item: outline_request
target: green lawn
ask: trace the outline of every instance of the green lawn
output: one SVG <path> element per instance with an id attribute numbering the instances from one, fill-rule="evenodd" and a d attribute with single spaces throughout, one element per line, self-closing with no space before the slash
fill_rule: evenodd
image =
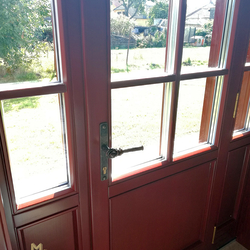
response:
<path id="1" fill-rule="evenodd" d="M 126 65 L 127 53 L 128 51 L 125 49 L 115 50 L 111 50 L 111 71 L 113 74 L 122 72 L 145 71 L 149 71 L 159 69 L 163 70 L 165 62 L 165 48 L 137 48 L 129 50 L 128 59 L 128 66 Z M 208 61 L 209 57 L 210 47 L 184 47 L 183 52 L 182 62 L 186 63 L 189 58 L 191 62 L 191 66 L 187 66 L 188 68 L 193 67 L 205 67 L 208 65 Z M 185 67 L 185 65 L 182 66 Z"/>
<path id="2" fill-rule="evenodd" d="M 66 162 L 63 145 L 61 123 L 60 113 L 58 99 L 58 95 L 53 94 L 37 97 L 32 97 L 13 99 L 3 101 L 4 119 L 5 133 L 6 133 L 12 173 L 14 181 L 14 185 L 17 198 L 29 195 L 54 186 L 60 183 L 67 181 Z"/>
<path id="3" fill-rule="evenodd" d="M 18 197 L 25 196 L 35 192 L 39 192 L 42 188 L 51 188 L 55 183 L 61 183 L 67 180 L 65 153 L 62 141 L 62 133 L 58 100 L 58 95 L 48 95 L 44 96 L 14 99 L 3 101 L 4 113 L 4 121 L 8 142 L 11 165 L 16 192 Z M 162 107 L 163 84 L 156 84 L 152 85 L 112 90 L 112 143 L 114 147 L 126 148 L 143 145 L 146 149 L 142 152 L 125 155 L 113 161 L 114 170 L 122 165 L 128 167 L 160 156 L 159 148 L 160 142 Z M 190 145 L 198 145 L 198 140 L 204 93 L 205 79 L 200 79 L 181 82 L 179 98 L 175 145 L 175 152 L 185 149 Z M 129 54 L 129 65 L 126 69 L 126 62 L 127 50 L 111 50 L 112 64 L 112 72 L 123 73 L 127 70 L 132 73 L 155 70 L 163 71 L 165 52 L 165 48 L 152 48 L 148 49 L 130 49 Z M 37 69 L 33 69 L 39 79 L 30 79 L 26 76 L 15 74 L 15 80 L 49 81 L 49 75 L 54 73 L 53 53 L 51 52 L 41 58 L 41 64 Z M 198 61 L 207 62 L 208 58 L 209 46 L 200 48 L 184 48 L 183 55 L 183 61 L 190 58 L 192 65 L 184 67 L 191 69 L 196 69 L 205 65 L 198 65 Z M 13 81 L 13 76 L 7 76 L 0 78 L 0 82 Z M 36 185 L 37 181 L 43 185 Z"/>

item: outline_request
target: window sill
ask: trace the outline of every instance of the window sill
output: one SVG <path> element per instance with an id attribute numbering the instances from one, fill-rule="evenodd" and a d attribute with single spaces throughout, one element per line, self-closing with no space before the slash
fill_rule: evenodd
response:
<path id="1" fill-rule="evenodd" d="M 43 202 L 57 198 L 70 193 L 74 192 L 73 188 L 68 186 L 69 185 L 66 185 L 62 187 L 57 187 L 40 193 L 28 196 L 29 197 L 22 198 L 19 200 L 17 202 L 16 206 L 17 210 L 23 209 L 40 203 Z"/>

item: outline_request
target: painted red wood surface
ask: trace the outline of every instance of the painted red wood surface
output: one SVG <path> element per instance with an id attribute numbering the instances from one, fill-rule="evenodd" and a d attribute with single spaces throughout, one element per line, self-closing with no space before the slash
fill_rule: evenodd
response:
<path id="1" fill-rule="evenodd" d="M 47 219 L 30 224 L 28 226 L 24 227 L 18 229 L 19 238 L 21 243 L 21 250 L 27 250 L 31 249 L 31 245 L 34 244 L 37 246 L 42 243 L 44 250 L 56 249 L 65 250 L 74 250 L 79 249 L 78 234 L 77 218 L 78 210 L 70 210 L 70 211 L 54 216 L 47 218 Z"/>
<path id="2" fill-rule="evenodd" d="M 232 219 L 234 219 L 234 214 L 236 206 L 237 196 L 238 194 L 239 196 L 239 188 L 240 180 L 243 168 L 245 158 L 246 154 L 246 147 L 243 147 L 230 152 L 229 151 L 227 162 L 226 171 L 225 175 L 226 174 L 223 191 L 222 200 L 219 218 L 218 223 L 220 225 L 227 222 Z"/>
<path id="3" fill-rule="evenodd" d="M 243 199 L 239 225 L 237 241 L 241 244 L 248 249 L 250 249 L 250 236 L 249 238 L 250 232 L 250 198 L 249 200 L 250 194 L 250 165 L 248 162 L 248 171 L 246 180 L 246 184 L 245 186 Z"/>
<path id="4" fill-rule="evenodd" d="M 224 21 L 226 9 L 227 1 L 225 0 L 219 0 L 221 1 L 216 1 L 216 6 L 213 27 L 212 38 L 211 42 L 209 58 L 208 67 L 218 67 L 220 51 L 221 43 L 217 42 L 222 40 L 223 33 Z M 211 116 L 212 105 L 213 101 L 215 82 L 216 78 L 212 77 L 207 78 L 207 79 L 203 104 L 203 109 L 201 122 L 200 129 L 199 141 L 202 142 L 207 141 Z"/>
<path id="5" fill-rule="evenodd" d="M 2 198 L 1 193 L 0 191 L 0 249 L 3 250 L 12 250 L 10 239 L 7 227 L 5 214 L 2 202 Z"/>
<path id="6" fill-rule="evenodd" d="M 209 204 L 213 173 L 214 169 L 212 164 L 208 163 L 183 172 L 163 179 L 119 195 L 110 199 L 110 204 L 111 214 L 110 218 L 111 236 L 111 249 L 115 250 L 140 249 L 146 250 L 159 249 L 183 249 L 192 245 L 203 242 L 207 223 L 207 215 Z"/>
<path id="7" fill-rule="evenodd" d="M 1 127 L 1 139 L 0 152 L 2 160 L 0 165 L 0 187 L 3 192 L 3 196 L 6 209 L 7 221 L 8 228 L 10 233 L 13 250 L 27 249 L 30 250 L 33 242 L 37 245 L 42 242 L 45 249 L 63 249 L 67 250 L 82 249 L 90 249 L 90 206 L 89 202 L 87 161 L 85 129 L 85 111 L 83 77 L 82 41 L 80 1 L 71 2 L 58 0 L 57 3 L 59 23 L 59 27 L 62 70 L 63 71 L 62 80 L 63 84 L 52 87 L 30 89 L 16 90 L 9 91 L 7 97 L 18 95 L 36 95 L 40 90 L 40 94 L 47 94 L 51 92 L 64 92 L 67 126 L 70 173 L 70 186 L 67 190 L 23 204 L 17 208 L 16 205 L 8 160 L 8 152 L 4 137 L 3 127 Z M 81 213 L 77 212 L 81 209 Z M 17 230 L 19 234 L 17 238 Z"/>

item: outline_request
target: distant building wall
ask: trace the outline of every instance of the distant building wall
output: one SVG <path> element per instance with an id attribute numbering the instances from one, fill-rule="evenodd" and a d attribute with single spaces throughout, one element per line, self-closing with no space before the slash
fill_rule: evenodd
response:
<path id="1" fill-rule="evenodd" d="M 129 48 L 135 48 L 136 46 L 136 40 L 132 37 L 131 36 L 129 40 L 129 37 L 125 37 L 116 35 L 111 35 L 111 49 L 124 49 L 128 48 L 128 42 L 129 44 Z"/>

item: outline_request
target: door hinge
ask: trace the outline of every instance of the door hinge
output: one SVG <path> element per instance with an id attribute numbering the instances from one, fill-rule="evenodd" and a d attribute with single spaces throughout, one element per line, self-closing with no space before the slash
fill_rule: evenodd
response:
<path id="1" fill-rule="evenodd" d="M 217 229 L 215 225 L 214 227 L 212 240 L 212 244 L 214 244 L 215 237 L 216 233 L 216 229 Z"/>
<path id="2" fill-rule="evenodd" d="M 233 116 L 234 119 L 236 116 L 237 107 L 238 105 L 239 93 L 237 93 L 235 104 Z"/>

